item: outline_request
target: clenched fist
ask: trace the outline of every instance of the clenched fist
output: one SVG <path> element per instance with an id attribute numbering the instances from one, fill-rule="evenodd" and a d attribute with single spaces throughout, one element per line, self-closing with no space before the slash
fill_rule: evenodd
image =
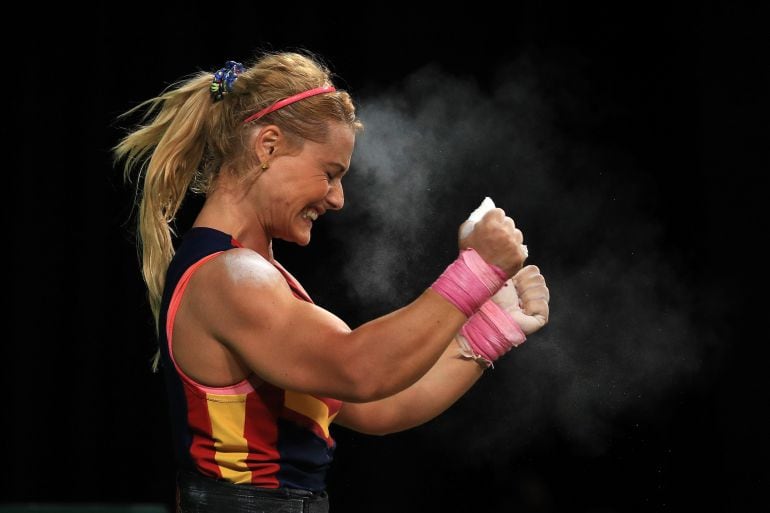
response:
<path id="1" fill-rule="evenodd" d="M 528 265 L 517 272 L 491 299 L 510 315 L 511 315 L 525 334 L 529 335 L 539 330 L 548 322 L 550 294 L 544 279 L 538 267 L 534 265 Z"/>
<path id="2" fill-rule="evenodd" d="M 488 263 L 500 267 L 508 276 L 512 276 L 521 269 L 526 256 L 523 244 L 523 233 L 516 227 L 512 218 L 506 216 L 502 209 L 495 208 L 488 211 L 479 222 L 474 225 L 470 233 L 463 237 L 468 232 L 465 228 L 467 222 L 460 226 L 459 249 L 472 248 Z"/>

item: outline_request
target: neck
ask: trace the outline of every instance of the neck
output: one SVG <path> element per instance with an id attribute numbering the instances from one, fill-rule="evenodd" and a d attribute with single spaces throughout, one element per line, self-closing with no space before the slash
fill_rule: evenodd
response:
<path id="1" fill-rule="evenodd" d="M 224 187 L 216 187 L 208 196 L 192 227 L 210 227 L 229 234 L 245 247 L 257 252 L 269 261 L 273 261 L 272 240 L 267 231 L 259 219 L 258 213 L 253 206 L 249 206 L 244 195 L 236 196 L 228 189 Z"/>

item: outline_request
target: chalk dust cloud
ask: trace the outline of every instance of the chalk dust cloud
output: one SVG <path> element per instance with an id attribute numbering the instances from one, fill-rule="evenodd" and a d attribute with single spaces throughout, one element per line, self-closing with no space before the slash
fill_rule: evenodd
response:
<path id="1" fill-rule="evenodd" d="M 561 64 L 562 78 L 573 74 L 577 80 L 548 84 L 542 70 L 525 57 L 501 67 L 492 83 L 480 84 L 471 77 L 451 75 L 436 65 L 426 66 L 389 89 L 358 98 L 359 113 L 367 128 L 357 139 L 351 172 L 345 181 L 346 205 L 342 212 L 328 217 L 329 230 L 347 257 L 340 274 L 345 286 L 338 291 L 355 305 L 362 322 L 405 305 L 419 295 L 456 256 L 456 229 L 485 196 L 490 196 L 521 228 L 530 251 L 528 263 L 539 265 L 552 292 L 550 325 L 503 358 L 452 410 L 420 430 L 420 436 L 436 438 L 460 451 L 514 450 L 532 441 L 541 430 L 555 430 L 587 451 L 602 451 L 616 415 L 642 405 L 647 408 L 698 368 L 699 355 L 708 333 L 698 333 L 691 319 L 690 300 L 660 244 L 660 232 L 664 222 L 646 201 L 655 191 L 653 180 L 633 156 L 596 138 L 579 138 L 560 129 L 566 116 L 607 115 L 615 106 L 603 106 L 594 114 L 581 101 L 580 71 Z"/>

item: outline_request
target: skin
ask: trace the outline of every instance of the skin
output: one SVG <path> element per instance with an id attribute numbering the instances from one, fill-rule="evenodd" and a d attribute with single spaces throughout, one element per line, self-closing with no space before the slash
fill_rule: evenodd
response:
<path id="1" fill-rule="evenodd" d="M 257 169 L 242 181 L 223 170 L 193 226 L 208 226 L 233 235 L 245 248 L 232 249 L 202 265 L 191 278 L 182 300 L 174 323 L 173 350 L 178 365 L 188 375 L 205 386 L 229 386 L 253 374 L 281 388 L 339 399 L 346 402 L 334 422 L 363 433 L 383 434 L 418 425 L 438 415 L 459 398 L 484 372 L 475 362 L 459 358 L 455 336 L 467 317 L 430 288 L 405 307 L 351 330 L 342 320 L 322 308 L 296 298 L 274 264 L 271 242 L 276 237 L 302 245 L 309 244 L 313 223 L 305 217 L 309 208 L 320 216 L 344 206 L 343 178 L 348 169 L 355 141 L 354 131 L 345 125 L 332 123 L 325 143 L 306 141 L 299 147 L 276 125 L 262 126 L 253 138 L 253 149 L 267 170 Z M 473 247 L 483 258 L 513 276 L 523 269 L 522 234 L 500 208 L 487 213 L 467 238 L 459 242 L 462 247 Z M 530 318 L 536 309 L 543 325 L 547 320 L 547 290 L 540 274 L 529 269 L 526 296 L 540 306 L 526 309 L 520 300 L 514 307 Z"/>

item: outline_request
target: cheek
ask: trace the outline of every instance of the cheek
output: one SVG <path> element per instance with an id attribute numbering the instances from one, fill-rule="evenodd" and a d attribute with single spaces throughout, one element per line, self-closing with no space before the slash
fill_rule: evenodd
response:
<path id="1" fill-rule="evenodd" d="M 324 198 L 328 194 L 329 188 L 329 183 L 325 180 L 318 180 L 306 189 L 307 197 L 313 201 L 317 201 Z"/>
<path id="2" fill-rule="evenodd" d="M 289 214 L 293 216 L 297 209 L 301 209 L 310 204 L 318 202 L 324 199 L 328 194 L 330 189 L 328 182 L 324 179 L 317 179 L 303 183 L 296 183 L 292 186 L 288 186 L 283 197 L 282 206 L 290 210 Z"/>

